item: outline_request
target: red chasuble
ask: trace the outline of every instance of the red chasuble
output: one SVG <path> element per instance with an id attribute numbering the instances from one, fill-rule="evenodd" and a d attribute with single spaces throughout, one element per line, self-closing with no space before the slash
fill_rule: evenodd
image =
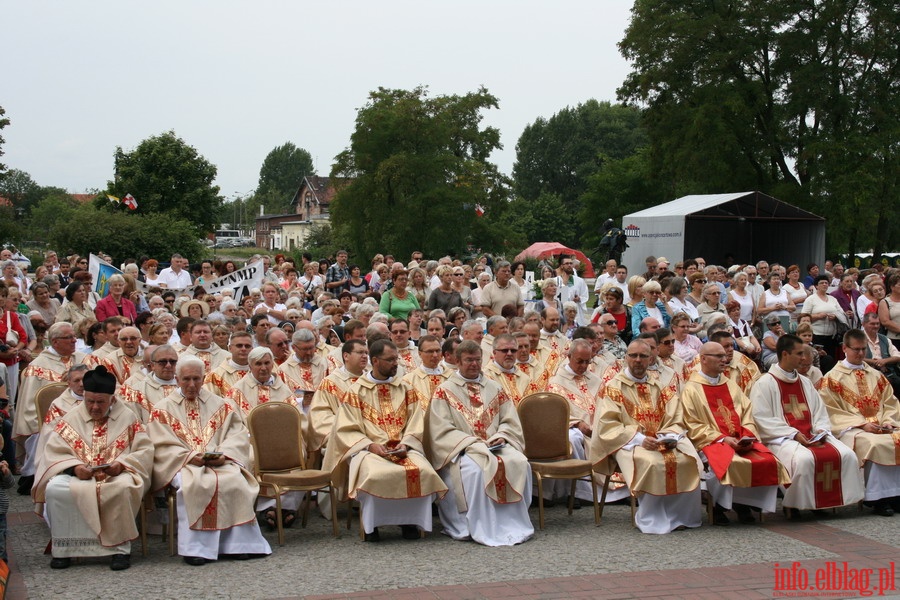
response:
<path id="1" fill-rule="evenodd" d="M 813 454 L 815 463 L 815 475 L 814 492 L 817 507 L 825 507 L 840 506 L 844 504 L 841 483 L 841 459 L 839 451 L 829 444 L 825 443 L 815 446 L 808 446 L 807 449 Z M 788 425 L 796 429 L 808 439 L 813 438 L 811 414 L 799 377 L 795 382 L 786 382 L 776 377 L 779 388 L 784 415 Z"/>
<path id="2" fill-rule="evenodd" d="M 702 388 L 719 431 L 725 436 L 730 436 L 739 439 L 743 437 L 756 437 L 755 434 L 742 426 L 740 417 L 737 413 L 727 385 L 707 385 L 703 384 Z M 751 462 L 751 487 L 778 485 L 778 467 L 776 457 L 760 441 L 755 441 L 749 450 L 738 454 L 742 458 Z M 720 480 L 723 480 L 736 452 L 729 444 L 716 442 L 708 445 L 702 449 L 707 458 L 709 465 Z"/>

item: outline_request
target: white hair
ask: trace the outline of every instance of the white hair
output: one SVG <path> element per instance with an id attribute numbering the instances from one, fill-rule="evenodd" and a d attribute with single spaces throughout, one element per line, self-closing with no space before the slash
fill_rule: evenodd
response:
<path id="1" fill-rule="evenodd" d="M 253 364 L 260 361 L 262 359 L 267 356 L 274 361 L 274 356 L 271 350 L 264 346 L 259 346 L 250 351 L 248 358 L 248 364 Z"/>
<path id="2" fill-rule="evenodd" d="M 184 369 L 191 367 L 199 367 L 201 374 L 205 374 L 205 365 L 202 360 L 193 355 L 183 354 L 178 360 L 176 367 L 176 377 L 180 377 Z"/>

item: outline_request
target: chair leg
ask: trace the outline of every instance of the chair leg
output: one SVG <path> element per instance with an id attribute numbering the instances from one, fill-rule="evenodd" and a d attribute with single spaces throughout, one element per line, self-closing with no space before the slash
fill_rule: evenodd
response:
<path id="1" fill-rule="evenodd" d="M 363 524 L 362 513 L 363 509 L 360 503 L 359 509 L 359 513 L 358 517 L 359 521 L 359 530 L 360 540 L 365 541 L 365 533 Z M 351 502 L 352 505 L 352 499 Z"/>
<path id="2" fill-rule="evenodd" d="M 539 527 L 542 531 L 544 528 L 544 510 L 543 491 L 542 476 L 538 473 L 534 473 L 537 479 L 538 491 L 539 515 Z"/>
<path id="3" fill-rule="evenodd" d="M 339 527 L 337 523 L 337 510 L 336 506 L 337 504 L 336 491 L 333 486 L 329 485 L 328 488 L 328 493 L 330 496 L 331 512 L 332 520 L 333 534 L 336 539 L 340 537 Z"/>
<path id="4" fill-rule="evenodd" d="M 285 542 L 284 538 L 283 515 L 280 488 L 275 487 L 276 517 L 276 521 L 278 536 L 278 541 L 280 546 L 283 546 Z"/>
<path id="5" fill-rule="evenodd" d="M 311 503 L 311 493 L 308 489 L 304 495 L 302 518 L 301 524 L 304 529 L 307 527 L 308 519 L 309 512 Z"/>
<path id="6" fill-rule="evenodd" d="M 140 533 L 142 556 L 147 557 L 149 554 L 147 531 L 147 509 L 145 501 L 142 501 L 139 511 Z"/>
<path id="7" fill-rule="evenodd" d="M 166 493 L 169 518 L 169 521 L 167 525 L 168 535 L 168 543 L 170 556 L 176 556 L 176 545 L 175 540 L 177 528 L 176 499 L 176 493 L 170 489 Z"/>
<path id="8" fill-rule="evenodd" d="M 604 475 L 604 482 L 598 512 L 597 523 L 599 524 L 602 519 L 602 515 L 605 505 L 611 479 L 611 475 Z"/>
<path id="9" fill-rule="evenodd" d="M 571 516 L 573 512 L 575 494 L 577 479 L 571 479 L 571 485 L 570 492 L 567 504 L 568 504 L 568 515 Z"/>
<path id="10" fill-rule="evenodd" d="M 348 498 L 347 501 L 347 530 L 350 531 L 352 526 L 352 514 L 353 516 L 352 507 L 353 507 L 352 503 L 352 499 Z"/>
<path id="11" fill-rule="evenodd" d="M 597 486 L 592 471 L 588 476 L 591 484 L 592 496 L 594 513 L 595 525 L 599 526 L 600 522 L 600 514 L 597 495 Z"/>
<path id="12" fill-rule="evenodd" d="M 636 514 L 637 502 L 636 497 L 633 492 L 630 496 L 631 514 L 632 526 L 636 529 Z"/>

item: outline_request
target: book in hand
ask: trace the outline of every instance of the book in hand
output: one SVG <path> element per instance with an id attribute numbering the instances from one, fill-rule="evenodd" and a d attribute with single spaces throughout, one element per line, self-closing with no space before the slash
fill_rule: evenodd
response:
<path id="1" fill-rule="evenodd" d="M 204 461 L 208 461 L 215 460 L 223 456 L 223 452 L 207 452 L 203 454 L 202 458 Z"/>
<path id="2" fill-rule="evenodd" d="M 488 450 L 492 452 L 492 453 L 496 453 L 497 452 L 506 446 L 506 442 L 502 442 L 491 446 L 488 446 Z"/>
<path id="3" fill-rule="evenodd" d="M 749 436 L 744 436 L 738 440 L 738 444 L 743 446 L 747 446 L 751 445 L 755 442 L 757 441 L 755 437 Z"/>
<path id="4" fill-rule="evenodd" d="M 681 434 L 669 433 L 658 434 L 657 439 L 658 441 L 668 447 L 673 448 L 676 446 L 679 441 L 685 437 L 684 433 Z"/>
<path id="5" fill-rule="evenodd" d="M 822 430 L 824 431 L 821 431 L 812 438 L 810 439 L 808 443 L 811 444 L 817 443 L 824 440 L 827 435 L 828 435 L 828 431 Z"/>
<path id="6" fill-rule="evenodd" d="M 100 465 L 96 465 L 89 467 L 91 471 L 103 470 L 108 468 L 112 465 L 109 463 L 105 463 Z"/>

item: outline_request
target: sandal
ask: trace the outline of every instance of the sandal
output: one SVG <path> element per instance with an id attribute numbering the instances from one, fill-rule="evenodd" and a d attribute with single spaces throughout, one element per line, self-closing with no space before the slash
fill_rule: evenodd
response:
<path id="1" fill-rule="evenodd" d="M 269 531 L 274 531 L 277 527 L 276 520 L 276 513 L 274 509 L 267 509 L 269 510 L 258 511 L 258 518 L 259 522 L 267 525 Z"/>
<path id="2" fill-rule="evenodd" d="M 283 525 L 284 528 L 290 528 L 294 523 L 296 519 L 296 511 L 282 509 Z"/>

